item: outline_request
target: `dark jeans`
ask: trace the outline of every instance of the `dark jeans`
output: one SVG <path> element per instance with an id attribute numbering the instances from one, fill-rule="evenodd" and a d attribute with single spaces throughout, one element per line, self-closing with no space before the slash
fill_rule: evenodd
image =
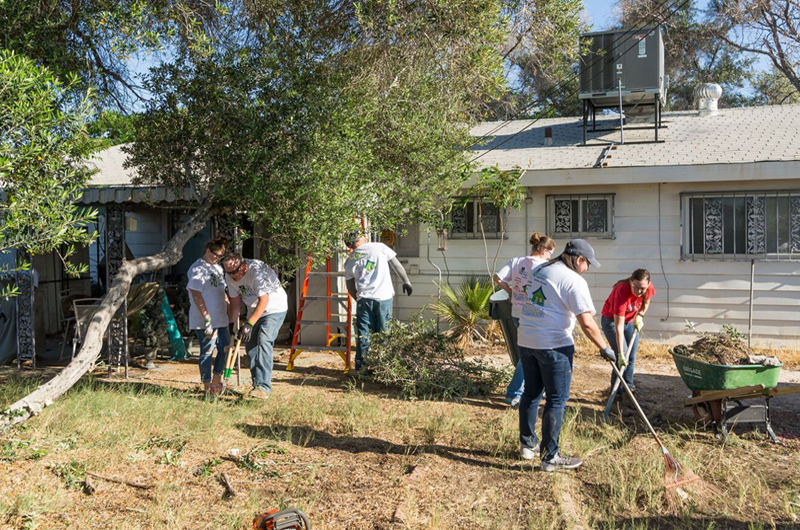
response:
<path id="1" fill-rule="evenodd" d="M 566 406 L 569 397 L 574 353 L 574 345 L 550 350 L 537 350 L 519 346 L 525 381 L 525 386 L 520 403 L 519 410 L 520 440 L 522 445 L 534 448 L 537 444 L 538 440 L 535 434 L 535 426 L 538 414 L 538 407 L 544 390 L 547 394 L 542 419 L 542 437 L 540 447 L 540 452 L 543 460 L 550 459 L 558 453 L 558 442 Z"/>
<path id="2" fill-rule="evenodd" d="M 388 321 L 392 316 L 392 299 L 382 301 L 367 299 L 361 299 L 357 301 L 356 316 L 356 323 L 357 341 L 355 365 L 356 370 L 360 370 L 363 364 L 365 356 L 368 355 L 371 333 L 383 331 L 386 327 Z"/>
<path id="3" fill-rule="evenodd" d="M 217 375 L 222 375 L 226 364 L 227 355 L 225 349 L 229 344 L 229 332 L 227 327 L 215 329 L 217 335 L 212 338 L 206 337 L 204 330 L 195 330 L 200 346 L 199 366 L 201 377 L 201 382 L 209 384 L 212 380 L 212 357 L 215 346 L 217 350 L 216 358 L 213 363 L 213 373 Z"/>
<path id="4" fill-rule="evenodd" d="M 610 346 L 619 356 L 622 352 L 626 352 L 634 333 L 633 321 L 625 325 L 624 330 L 624 335 L 625 343 L 618 349 L 614 320 L 603 316 L 601 319 L 601 327 Z M 639 343 L 639 335 L 637 332 L 628 360 L 628 364 L 622 374 L 624 380 L 629 387 L 634 388 L 634 365 Z M 612 370 L 611 381 L 612 389 L 616 379 L 616 374 Z M 618 392 L 621 395 L 624 390 L 620 385 Z"/>
<path id="5" fill-rule="evenodd" d="M 514 399 L 521 399 L 524 389 L 524 377 L 521 359 L 516 365 L 513 376 L 506 390 L 506 402 L 510 404 L 512 403 Z M 512 317 L 515 326 L 512 331 L 513 338 L 516 344 L 517 334 L 517 329 L 519 326 L 519 318 L 515 317 Z M 517 351 L 519 351 L 519 347 L 517 344 Z"/>
<path id="6" fill-rule="evenodd" d="M 253 387 L 263 389 L 267 392 L 271 392 L 271 381 L 273 369 L 273 353 L 274 343 L 287 312 L 265 314 L 255 323 L 250 339 L 247 345 L 247 352 L 250 359 L 250 368 Z"/>

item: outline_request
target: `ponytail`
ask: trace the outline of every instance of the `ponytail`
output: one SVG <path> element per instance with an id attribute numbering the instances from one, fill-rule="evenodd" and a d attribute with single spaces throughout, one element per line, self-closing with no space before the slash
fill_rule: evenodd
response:
<path id="1" fill-rule="evenodd" d="M 541 254 L 546 251 L 551 251 L 555 250 L 555 243 L 553 239 L 545 235 L 541 235 L 537 232 L 534 232 L 530 237 L 529 241 L 531 245 L 531 254 Z"/>

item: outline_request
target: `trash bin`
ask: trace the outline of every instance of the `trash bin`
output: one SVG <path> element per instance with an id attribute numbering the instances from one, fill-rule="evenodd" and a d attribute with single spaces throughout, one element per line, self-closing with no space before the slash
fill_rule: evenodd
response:
<path id="1" fill-rule="evenodd" d="M 512 306 L 509 295 L 506 291 L 501 289 L 492 295 L 489 302 L 489 316 L 500 324 L 506 344 L 508 353 L 513 366 L 517 365 L 519 358 L 519 351 L 517 341 L 517 328 L 512 317 Z"/>

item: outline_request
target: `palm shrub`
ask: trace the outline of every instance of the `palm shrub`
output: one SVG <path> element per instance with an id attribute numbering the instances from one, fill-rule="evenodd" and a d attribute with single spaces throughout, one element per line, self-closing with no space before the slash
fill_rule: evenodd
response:
<path id="1" fill-rule="evenodd" d="M 445 282 L 436 282 L 442 293 L 438 300 L 428 306 L 434 313 L 450 324 L 450 328 L 446 333 L 455 339 L 458 345 L 463 348 L 472 345 L 476 342 L 485 343 L 495 338 L 498 329 L 489 316 L 489 300 L 494 291 L 492 284 L 484 278 L 476 277 L 467 277 L 455 289 L 449 284 Z"/>

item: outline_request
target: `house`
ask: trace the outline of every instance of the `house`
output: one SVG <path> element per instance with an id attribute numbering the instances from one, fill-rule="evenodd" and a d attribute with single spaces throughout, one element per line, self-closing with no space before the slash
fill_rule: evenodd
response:
<path id="1" fill-rule="evenodd" d="M 752 288 L 752 328 L 754 344 L 800 348 L 800 105 L 664 113 L 655 143 L 652 120 L 640 128 L 631 122 L 624 129 L 624 143 L 610 149 L 610 142 L 620 142 L 620 130 L 608 131 L 619 122 L 619 114 L 598 117 L 599 132 L 590 132 L 585 146 L 581 117 L 482 123 L 470 131 L 477 140 L 487 135 L 486 142 L 472 148 L 480 167 L 521 168 L 520 184 L 526 189 L 525 205 L 510 216 L 506 238 L 500 241 L 497 214 L 484 208 L 484 228 L 489 234 L 487 251 L 490 268 L 497 269 L 511 257 L 528 253 L 528 235 L 535 230 L 555 238 L 558 252 L 570 238 L 581 237 L 591 242 L 603 267 L 585 273 L 598 312 L 614 283 L 638 268 L 648 268 L 657 292 L 646 318 L 645 336 L 650 339 L 678 342 L 689 339 L 685 321 L 694 322 L 701 331 L 718 331 L 723 324 L 732 324 L 745 334 L 749 327 Z M 446 252 L 440 252 L 422 228 L 417 255 L 404 257 L 415 287 L 413 300 L 398 296 L 398 316 L 407 318 L 437 292 L 432 280 L 449 274 L 451 284 L 468 275 L 488 275 L 474 202 L 454 212 Z M 502 243 L 498 261 L 493 265 L 493 256 Z"/>

